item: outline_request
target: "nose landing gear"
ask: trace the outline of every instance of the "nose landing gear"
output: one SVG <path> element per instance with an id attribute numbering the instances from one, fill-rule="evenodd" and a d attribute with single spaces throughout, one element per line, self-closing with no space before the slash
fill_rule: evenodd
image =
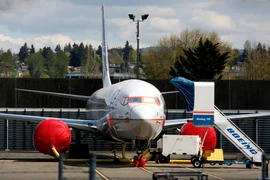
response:
<path id="1" fill-rule="evenodd" d="M 133 166 L 136 167 L 144 167 L 146 166 L 145 162 L 145 158 L 144 155 L 143 150 L 147 149 L 148 145 L 148 141 L 144 140 L 143 141 L 141 140 L 136 140 L 135 143 L 137 156 L 134 156 L 133 162 Z"/>

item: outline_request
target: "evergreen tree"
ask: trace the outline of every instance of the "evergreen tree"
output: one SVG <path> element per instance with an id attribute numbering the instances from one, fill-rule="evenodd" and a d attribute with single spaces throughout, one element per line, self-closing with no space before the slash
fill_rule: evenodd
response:
<path id="1" fill-rule="evenodd" d="M 61 52 L 61 48 L 60 44 L 58 44 L 55 49 L 56 54 L 57 53 Z"/>
<path id="2" fill-rule="evenodd" d="M 47 46 L 43 47 L 42 52 L 42 56 L 45 58 L 43 59 L 47 59 L 48 53 L 49 50 L 50 52 L 50 47 L 45 47 Z"/>
<path id="3" fill-rule="evenodd" d="M 48 77 L 53 78 L 54 78 L 56 73 L 55 70 L 56 56 L 50 47 L 45 47 L 43 48 L 41 53 L 44 59 L 44 73 L 48 75 Z"/>
<path id="4" fill-rule="evenodd" d="M 97 51 L 96 49 L 96 54 L 100 56 L 101 59 L 102 55 L 102 49 L 101 45 L 99 45 Z"/>
<path id="5" fill-rule="evenodd" d="M 199 41 L 199 42 L 198 46 L 193 49 L 189 48 L 188 50 L 184 50 L 184 52 L 185 56 L 180 56 L 178 60 L 175 62 L 174 67 L 171 67 L 170 75 L 173 77 L 179 77 L 179 76 L 192 80 L 212 79 L 217 75 L 219 75 L 218 80 L 222 77 L 221 73 L 225 66 L 226 60 L 230 57 L 228 56 L 229 52 L 225 52 L 221 54 L 219 50 L 219 43 L 215 43 L 215 44 L 207 39 L 203 43 L 202 37 Z"/>
<path id="6" fill-rule="evenodd" d="M 73 45 L 72 51 L 70 53 L 70 64 L 68 65 L 75 67 L 79 67 L 80 65 L 80 60 L 78 55 L 79 47 L 75 42 Z"/>
<path id="7" fill-rule="evenodd" d="M 34 54 L 35 53 L 35 49 L 33 44 L 31 44 L 30 53 L 30 54 Z"/>
<path id="8" fill-rule="evenodd" d="M 72 48 L 70 42 L 68 45 L 67 43 L 64 47 L 64 52 L 70 52 L 71 54 Z"/>
<path id="9" fill-rule="evenodd" d="M 129 64 L 131 55 L 133 51 L 133 47 L 131 45 L 130 46 L 128 41 L 127 40 L 125 46 L 123 49 L 123 59 L 125 63 L 125 67 L 126 67 L 128 71 L 129 68 Z"/>
<path id="10" fill-rule="evenodd" d="M 95 50 L 93 48 L 91 44 L 88 46 L 90 47 L 86 46 L 85 49 L 85 55 L 81 62 L 81 65 L 82 73 L 84 73 L 84 76 L 87 77 L 93 77 L 97 74 L 99 70 L 99 66 L 98 62 L 100 62 L 100 58 L 99 55 L 97 55 Z"/>
<path id="11" fill-rule="evenodd" d="M 18 56 L 19 57 L 19 61 L 24 62 L 24 61 L 29 55 L 29 48 L 27 47 L 27 43 L 25 43 L 20 49 Z"/>

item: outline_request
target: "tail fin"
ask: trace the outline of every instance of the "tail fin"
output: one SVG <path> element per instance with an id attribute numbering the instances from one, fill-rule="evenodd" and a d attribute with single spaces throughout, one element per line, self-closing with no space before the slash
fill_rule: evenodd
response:
<path id="1" fill-rule="evenodd" d="M 195 82 L 188 80 L 184 78 L 175 78 L 170 80 L 170 81 L 179 91 L 184 97 L 185 100 L 187 105 L 187 109 L 188 111 L 192 111 L 193 109 L 193 122 L 194 126 L 213 126 L 214 124 L 214 82 Z"/>
<path id="2" fill-rule="evenodd" d="M 105 15 L 104 4 L 102 4 L 102 35 L 102 73 L 103 87 L 110 86 L 111 84 L 110 76 L 109 72 L 108 59 L 108 52 L 106 39 L 105 26 Z"/>

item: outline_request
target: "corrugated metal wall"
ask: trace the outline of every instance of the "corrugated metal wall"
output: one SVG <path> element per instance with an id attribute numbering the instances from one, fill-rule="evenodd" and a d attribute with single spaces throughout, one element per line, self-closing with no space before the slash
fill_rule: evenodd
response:
<path id="1" fill-rule="evenodd" d="M 2 119 L 0 121 L 0 149 L 3 150 L 7 149 L 14 150 L 30 150 L 34 149 L 33 142 L 33 134 L 36 124 L 32 123 L 28 124 L 20 121 L 8 121 L 8 135 L 7 132 L 7 121 Z M 241 120 L 234 120 L 235 124 L 239 126 L 253 141 L 258 143 L 258 144 L 265 152 L 270 153 L 270 141 L 269 143 L 270 136 L 270 117 L 265 118 L 254 118 Z M 0 108 L 0 112 L 5 112 L 12 113 L 29 115 L 60 117 L 79 119 L 85 119 L 85 109 L 68 109 L 66 108 L 62 109 L 38 108 L 34 109 L 28 108 L 30 109 L 17 108 L 19 109 L 12 108 L 8 109 Z M 101 140 L 97 140 L 92 138 L 90 133 L 82 141 L 82 143 L 88 144 L 90 150 L 98 151 L 103 150 L 109 151 L 113 149 L 114 144 Z M 223 136 L 217 131 L 217 148 L 223 148 L 224 152 L 241 152 L 236 148 Z M 188 118 L 193 117 L 191 113 L 186 112 L 186 110 L 182 110 L 168 109 L 166 115 L 167 113 L 167 119 L 173 119 Z M 223 110 L 224 114 L 231 115 L 241 113 L 256 113 L 258 110 Z M 171 130 L 164 133 L 168 134 L 178 134 L 177 130 Z M 75 142 L 76 135 L 72 130 L 72 136 L 73 142 Z M 125 150 L 132 150 L 132 145 L 128 144 Z M 151 144 L 153 147 L 156 146 L 156 139 Z M 81 131 L 81 136 L 86 135 L 86 132 Z M 117 145 L 117 149 L 121 150 L 121 145 Z M 7 134 L 8 136 L 8 148 L 7 145 Z M 159 136 L 157 139 L 161 138 Z"/>
<path id="2" fill-rule="evenodd" d="M 1 86 L 0 91 L 0 107 L 42 108 L 44 107 L 49 108 L 85 108 L 86 102 L 71 99 L 45 95 L 23 92 L 15 91 L 15 88 L 21 88 L 57 92 L 85 95 L 90 95 L 98 89 L 102 87 L 102 83 L 101 79 L 33 79 L 22 78 L 14 79 L 0 78 L 0 82 Z M 215 105 L 221 109 L 270 109 L 270 97 L 269 93 L 270 85 L 270 81 L 255 81 L 249 80 L 245 81 L 237 80 L 221 80 L 219 81 L 215 81 Z M 184 100 L 181 94 L 176 93 L 174 94 L 163 95 L 168 109 L 186 109 Z M 173 85 L 167 80 L 146 80 L 158 88 L 161 92 L 174 91 L 175 89 Z"/>

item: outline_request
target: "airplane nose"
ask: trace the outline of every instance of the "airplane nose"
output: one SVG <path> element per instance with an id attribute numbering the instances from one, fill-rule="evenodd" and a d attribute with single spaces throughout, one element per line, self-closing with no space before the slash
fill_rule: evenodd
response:
<path id="1" fill-rule="evenodd" d="M 152 139 L 156 137 L 160 132 L 162 128 L 162 126 L 163 125 L 159 124 L 158 115 L 157 111 L 152 107 L 149 105 L 140 105 L 133 107 L 130 112 L 131 125 L 133 130 L 134 135 L 139 139 Z"/>
<path id="2" fill-rule="evenodd" d="M 152 106 L 146 105 L 138 105 L 136 106 L 131 109 L 130 116 L 131 119 L 152 119 L 157 117 L 157 114 L 155 110 Z"/>

